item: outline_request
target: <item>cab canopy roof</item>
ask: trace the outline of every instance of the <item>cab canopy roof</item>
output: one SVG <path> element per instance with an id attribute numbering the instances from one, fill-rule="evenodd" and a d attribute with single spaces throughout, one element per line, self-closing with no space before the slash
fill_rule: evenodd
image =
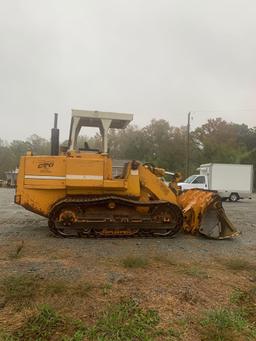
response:
<path id="1" fill-rule="evenodd" d="M 70 130 L 69 143 L 69 149 L 76 149 L 77 143 L 77 138 L 79 134 L 81 127 L 98 127 L 100 131 L 102 137 L 103 147 L 103 152 L 107 153 L 108 146 L 107 135 L 109 128 L 118 129 L 122 129 L 126 128 L 129 123 L 133 120 L 133 114 L 120 113 L 106 112 L 95 111 L 79 110 L 72 110 L 72 114 Z"/>

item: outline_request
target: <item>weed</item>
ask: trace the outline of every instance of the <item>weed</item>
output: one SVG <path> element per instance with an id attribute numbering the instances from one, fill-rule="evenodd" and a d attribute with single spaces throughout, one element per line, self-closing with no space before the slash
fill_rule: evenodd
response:
<path id="1" fill-rule="evenodd" d="M 77 331 L 76 331 L 74 335 L 70 337 L 64 336 L 62 340 L 65 341 L 84 341 L 85 339 L 85 334 L 84 330 L 79 330 Z"/>
<path id="2" fill-rule="evenodd" d="M 201 331 L 200 332 L 202 341 L 226 341 L 241 340 L 241 337 L 249 337 L 254 335 L 255 331 L 253 325 L 249 323 L 243 310 L 239 309 L 230 309 L 226 308 L 208 312 L 206 318 L 202 319 L 200 323 L 201 327 Z"/>
<path id="3" fill-rule="evenodd" d="M 109 292 L 109 291 L 112 287 L 112 285 L 108 283 L 101 286 L 101 287 L 103 295 L 107 295 Z"/>
<path id="4" fill-rule="evenodd" d="M 236 305 L 239 309 L 243 311 L 244 316 L 246 317 L 248 321 L 254 325 L 256 325 L 256 287 L 254 287 L 247 291 L 243 291 L 239 289 L 236 289 L 231 295 L 230 299 L 231 303 Z M 256 333 L 256 329 L 255 327 L 255 331 Z"/>
<path id="5" fill-rule="evenodd" d="M 229 269 L 233 271 L 251 271 L 255 270 L 256 266 L 244 259 L 238 258 L 233 258 L 226 262 L 225 261 L 225 266 Z"/>
<path id="6" fill-rule="evenodd" d="M 241 302 L 245 303 L 244 302 L 248 301 L 249 297 L 248 293 L 239 289 L 238 287 L 237 289 L 235 289 L 232 293 L 230 297 L 230 303 L 236 304 L 240 304 Z"/>
<path id="7" fill-rule="evenodd" d="M 10 276 L 6 278 L 2 281 L 0 289 L 2 292 L 6 302 L 9 303 L 13 303 L 17 307 L 22 308 L 20 307 L 29 305 L 34 298 L 36 294 L 38 285 L 38 280 L 35 276 L 27 275 L 22 275 L 20 276 Z"/>
<path id="8" fill-rule="evenodd" d="M 151 310 L 143 311 L 133 300 L 129 300 L 110 306 L 109 308 L 98 320 L 95 325 L 90 328 L 87 333 L 88 340 L 113 341 L 111 340 L 119 341 L 142 340 L 154 340 L 155 338 L 156 328 L 159 322 L 159 317 L 156 311 Z"/>
<path id="9" fill-rule="evenodd" d="M 57 313 L 54 309 L 47 305 L 42 305 L 36 313 L 27 319 L 24 324 L 20 326 L 17 330 L 12 333 L 6 334 L 0 334 L 0 340 L 3 341 L 49 341 L 53 339 L 55 340 L 72 341 L 83 341 L 86 329 L 82 324 L 81 321 L 75 321 L 68 318 L 64 317 Z M 69 334 L 70 336 L 65 335 Z"/>
<path id="10" fill-rule="evenodd" d="M 171 327 L 167 330 L 167 332 L 168 336 L 172 339 L 171 340 L 174 338 L 175 339 L 180 339 L 181 333 L 177 330 Z"/>
<path id="11" fill-rule="evenodd" d="M 126 268 L 146 268 L 144 267 L 148 266 L 148 260 L 144 258 L 141 257 L 129 256 L 122 260 L 122 265 Z"/>
<path id="12" fill-rule="evenodd" d="M 22 328 L 16 333 L 17 337 L 21 340 L 35 340 L 35 335 L 38 340 L 43 339 L 47 340 L 57 328 L 63 325 L 62 319 L 50 306 L 45 305 L 40 308 L 40 310 L 38 314 L 29 318 Z"/>

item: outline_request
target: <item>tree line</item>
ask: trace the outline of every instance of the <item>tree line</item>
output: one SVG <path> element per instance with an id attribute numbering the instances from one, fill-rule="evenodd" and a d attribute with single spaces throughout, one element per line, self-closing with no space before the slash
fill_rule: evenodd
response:
<path id="1" fill-rule="evenodd" d="M 162 119 L 158 120 L 154 119 L 147 126 L 140 128 L 134 125 L 130 125 L 124 130 L 111 130 L 109 134 L 109 151 L 113 158 L 120 159 L 134 159 L 146 162 L 150 162 L 171 171 L 180 171 L 185 175 L 186 161 L 186 139 L 187 131 L 186 127 L 177 127 L 171 126 L 169 122 Z M 190 173 L 192 174 L 200 164 L 213 162 L 220 163 L 249 163 L 254 165 L 256 171 L 256 127 L 251 128 L 244 124 L 239 124 L 231 122 L 227 122 L 221 118 L 214 119 L 210 119 L 204 124 L 193 131 L 190 136 Z M 31 137 L 24 141 L 20 140 L 14 140 L 8 143 L 0 139 L 0 179 L 3 179 L 5 171 L 15 169 L 18 165 L 20 156 L 25 155 L 28 150 L 32 150 L 35 155 L 42 155 L 49 154 L 50 150 L 50 141 L 33 134 Z M 91 147 L 95 148 L 99 147 L 101 135 L 97 134 L 93 137 L 88 138 L 84 136 L 80 138 L 80 143 L 86 140 Z"/>

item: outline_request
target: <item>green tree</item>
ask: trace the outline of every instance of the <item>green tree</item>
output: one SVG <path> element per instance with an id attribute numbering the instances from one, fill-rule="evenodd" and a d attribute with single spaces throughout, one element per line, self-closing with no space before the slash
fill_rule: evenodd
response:
<path id="1" fill-rule="evenodd" d="M 198 148 L 201 154 L 199 160 L 202 162 L 237 163 L 241 162 L 243 155 L 247 153 L 247 147 L 245 142 L 244 137 L 247 134 L 248 128 L 246 125 L 240 125 L 232 123 L 228 123 L 220 118 L 214 119 L 209 119 L 207 123 L 196 129 L 193 135 L 193 140 L 197 142 Z"/>
<path id="2" fill-rule="evenodd" d="M 31 149 L 34 155 L 49 155 L 50 153 L 50 141 L 39 136 L 35 134 L 33 134 L 28 138 L 26 142 L 29 143 Z"/>
<path id="3" fill-rule="evenodd" d="M 21 156 L 26 154 L 27 151 L 32 149 L 31 143 L 27 141 L 18 140 L 14 140 L 10 143 L 9 147 L 10 151 L 14 154 L 17 161 L 17 164 Z"/>
<path id="4" fill-rule="evenodd" d="M 16 160 L 15 156 L 10 149 L 9 146 L 0 139 L 0 179 L 4 179 L 5 177 L 5 172 L 9 170 L 12 170 L 16 168 Z"/>

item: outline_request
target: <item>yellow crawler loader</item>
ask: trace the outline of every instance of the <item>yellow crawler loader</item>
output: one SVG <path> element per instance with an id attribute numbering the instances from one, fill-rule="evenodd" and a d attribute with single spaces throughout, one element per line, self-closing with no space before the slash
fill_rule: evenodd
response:
<path id="1" fill-rule="evenodd" d="M 21 157 L 16 189 L 15 202 L 31 211 L 47 218 L 50 230 L 57 236 L 67 237 L 112 236 L 160 236 L 165 237 L 172 236 L 181 229 L 191 233 L 200 233 L 212 238 L 221 239 L 236 236 L 238 233 L 226 216 L 222 206 L 220 197 L 214 192 L 199 190 L 190 190 L 180 193 L 172 188 L 168 188 L 161 178 L 164 171 L 149 164 L 143 164 L 135 160 L 125 163 L 121 175 L 114 177 L 112 173 L 112 160 L 108 153 L 108 132 L 109 128 L 118 129 L 124 129 L 133 119 L 134 115 L 92 111 L 72 110 L 72 114 L 68 147 L 63 151 L 59 153 L 59 131 L 57 127 L 57 115 L 55 121 L 51 139 L 51 155 L 38 156 L 28 152 L 26 156 Z M 78 136 L 82 127 L 98 127 L 102 137 L 102 150 L 90 149 L 87 143 L 82 149 L 78 147 Z"/>

